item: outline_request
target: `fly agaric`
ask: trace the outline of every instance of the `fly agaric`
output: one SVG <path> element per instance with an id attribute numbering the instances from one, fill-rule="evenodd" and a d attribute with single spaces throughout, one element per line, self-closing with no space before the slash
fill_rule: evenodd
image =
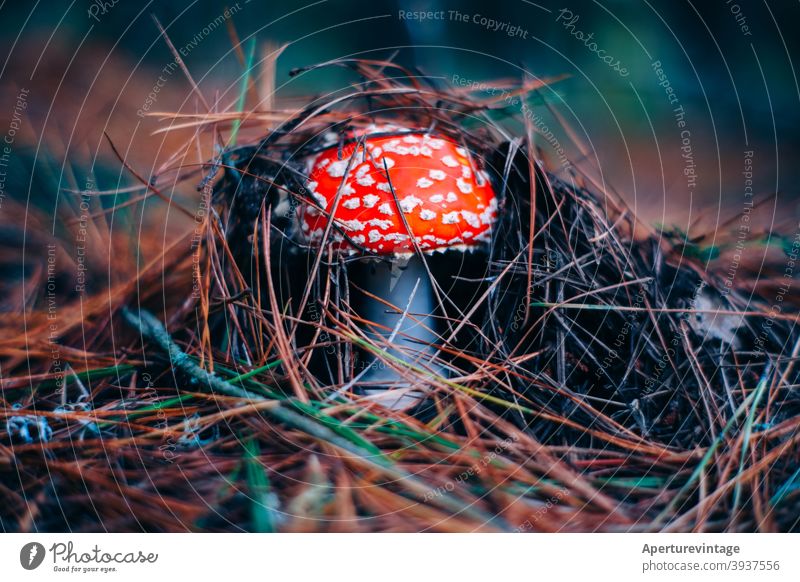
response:
<path id="1" fill-rule="evenodd" d="M 496 195 L 486 173 L 465 149 L 449 138 L 410 130 L 400 133 L 396 127 L 386 136 L 387 127 L 372 127 L 365 135 L 362 146 L 355 142 L 344 148 L 332 147 L 321 152 L 310 162 L 307 189 L 320 207 L 307 206 L 300 214 L 300 225 L 305 239 L 314 247 L 321 244 L 330 218 L 340 230 L 329 229 L 329 243 L 340 252 L 387 259 L 377 264 L 373 261 L 356 283 L 363 290 L 402 310 L 406 307 L 409 314 L 398 327 L 399 313 L 389 313 L 384 303 L 369 299 L 357 310 L 361 317 L 376 324 L 380 335 L 386 337 L 390 332 L 412 343 L 417 358 L 397 350 L 391 350 L 392 356 L 443 373 L 431 360 L 435 351 L 430 346 L 436 339 L 434 291 L 420 254 L 473 250 L 489 240 L 498 207 Z M 390 408 L 403 409 L 419 402 L 421 395 L 392 368 L 375 359 L 359 377 L 367 388 L 363 391 Z"/>

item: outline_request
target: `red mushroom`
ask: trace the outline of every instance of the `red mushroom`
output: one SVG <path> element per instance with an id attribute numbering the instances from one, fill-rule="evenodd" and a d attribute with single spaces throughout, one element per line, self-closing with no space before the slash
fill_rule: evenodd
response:
<path id="1" fill-rule="evenodd" d="M 389 265 L 375 266 L 359 285 L 370 293 L 401 309 L 407 305 L 412 318 L 406 318 L 397 331 L 397 336 L 414 342 L 418 360 L 399 350 L 391 350 L 395 357 L 430 367 L 433 354 L 430 344 L 436 340 L 432 315 L 435 307 L 433 290 L 418 251 L 425 253 L 472 250 L 489 240 L 497 209 L 497 198 L 487 175 L 464 148 L 449 138 L 410 131 L 391 135 L 367 135 L 362 149 L 353 156 L 355 142 L 342 149 L 335 147 L 322 151 L 311 162 L 307 188 L 322 210 L 309 206 L 301 212 L 300 223 L 304 237 L 311 245 L 319 245 L 331 217 L 341 231 L 331 229 L 329 242 L 342 252 L 392 259 Z M 382 403 L 393 408 L 405 408 L 419 401 L 419 393 L 402 381 L 396 370 L 372 364 L 360 379 L 369 386 L 365 393 L 380 396 Z M 361 316 L 381 326 L 381 336 L 396 328 L 398 314 L 386 313 L 385 305 L 372 301 L 359 310 Z M 400 266 L 403 276 L 391 278 Z M 373 128 L 373 132 L 385 132 L 386 128 Z M 406 387 L 402 392 L 387 389 Z M 415 286 L 418 291 L 409 299 Z"/>

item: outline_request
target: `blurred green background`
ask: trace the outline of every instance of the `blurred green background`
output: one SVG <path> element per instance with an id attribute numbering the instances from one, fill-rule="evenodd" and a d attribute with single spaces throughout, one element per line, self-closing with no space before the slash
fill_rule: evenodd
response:
<path id="1" fill-rule="evenodd" d="M 571 75 L 543 95 L 564 117 L 589 149 L 585 157 L 564 132 L 555 132 L 574 160 L 594 166 L 605 182 L 618 190 L 651 222 L 676 223 L 685 228 L 698 219 L 711 227 L 741 210 L 744 200 L 744 152 L 753 151 L 753 176 L 756 195 L 777 194 L 778 205 L 770 205 L 775 219 L 797 221 L 798 140 L 800 91 L 793 60 L 799 53 L 795 25 L 800 19 L 798 3 L 710 0 L 697 2 L 499 0 L 495 2 L 422 0 L 238 2 L 200 1 L 192 2 L 5 2 L 0 11 L 5 60 L 2 70 L 2 112 L 10 117 L 19 87 L 31 88 L 28 111 L 33 138 L 58 133 L 66 155 L 101 148 L 93 132 L 76 127 L 75 110 L 120 141 L 134 158 L 150 146 L 126 144 L 127 133 L 144 136 L 157 127 L 157 121 L 136 115 L 172 57 L 151 16 L 156 15 L 177 47 L 189 47 L 183 60 L 210 100 L 217 90 L 234 99 L 241 70 L 226 25 L 226 6 L 240 40 L 255 35 L 259 43 L 288 43 L 277 65 L 278 97 L 314 96 L 358 80 L 344 69 L 325 69 L 290 78 L 291 69 L 345 56 L 385 58 L 396 53 L 396 60 L 444 82 L 460 77 L 478 80 Z M 182 75 L 172 74 L 153 107 L 160 110 L 194 99 Z M 694 186 L 686 178 L 685 130 L 689 131 Z M 624 77 L 598 57 L 597 50 L 614 57 L 628 72 Z M 431 11 L 442 15 L 436 19 L 402 18 L 400 12 Z M 670 104 L 662 78 L 653 69 L 658 60 L 677 101 Z M 549 127 L 558 123 L 541 104 L 533 103 Z M 678 127 L 674 107 L 684 107 L 686 127 Z M 494 19 L 501 28 L 492 31 L 483 19 Z"/>

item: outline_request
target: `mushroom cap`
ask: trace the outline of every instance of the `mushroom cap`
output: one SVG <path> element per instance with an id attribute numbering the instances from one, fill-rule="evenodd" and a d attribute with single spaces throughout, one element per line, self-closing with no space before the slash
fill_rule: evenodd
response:
<path id="1" fill-rule="evenodd" d="M 412 235 L 423 252 L 443 251 L 455 248 L 463 250 L 477 247 L 488 240 L 497 214 L 497 198 L 487 175 L 465 149 L 449 138 L 422 133 L 408 132 L 403 134 L 366 136 L 365 146 L 353 156 L 355 142 L 343 148 L 332 147 L 321 152 L 310 162 L 307 189 L 325 213 L 308 204 L 300 211 L 300 222 L 304 237 L 311 245 L 320 243 L 330 215 L 355 246 L 331 229 L 330 239 L 337 248 L 352 252 L 359 248 L 373 254 L 406 256 L 415 252 Z"/>

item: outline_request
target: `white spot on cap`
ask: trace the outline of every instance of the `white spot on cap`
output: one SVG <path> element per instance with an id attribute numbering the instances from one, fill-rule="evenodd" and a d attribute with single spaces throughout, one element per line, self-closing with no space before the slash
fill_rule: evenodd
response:
<path id="1" fill-rule="evenodd" d="M 460 155 L 464 157 L 467 157 L 467 153 L 465 149 L 461 147 L 457 147 L 456 150 L 456 152 Z"/>
<path id="2" fill-rule="evenodd" d="M 439 150 L 443 147 L 445 142 L 443 140 L 436 138 L 431 138 L 426 136 L 424 143 L 431 148 L 435 150 Z"/>
<path id="3" fill-rule="evenodd" d="M 391 169 L 395 165 L 395 161 L 387 156 L 385 156 L 381 159 L 385 162 L 387 169 Z"/>
<path id="4" fill-rule="evenodd" d="M 376 230 L 372 230 L 368 232 L 369 242 L 374 243 L 384 238 L 383 234 Z"/>
<path id="5" fill-rule="evenodd" d="M 413 211 L 415 207 L 422 204 L 423 202 L 422 200 L 412 195 L 410 195 L 400 200 L 400 207 L 404 213 L 409 213 Z"/>
<path id="6" fill-rule="evenodd" d="M 450 240 L 445 244 L 452 245 L 460 243 L 463 243 L 463 239 L 459 238 L 460 237 L 456 237 Z"/>
<path id="7" fill-rule="evenodd" d="M 313 193 L 316 189 L 318 185 L 318 181 L 309 181 L 306 187 L 308 191 Z"/>
<path id="8" fill-rule="evenodd" d="M 376 195 L 372 194 L 368 194 L 363 196 L 363 200 L 365 208 L 372 208 L 380 201 L 380 197 Z"/>
<path id="9" fill-rule="evenodd" d="M 423 220 L 432 220 L 437 217 L 437 213 L 427 209 L 422 209 L 419 214 L 420 218 Z"/>
<path id="10" fill-rule="evenodd" d="M 452 212 L 444 213 L 442 216 L 442 224 L 454 224 L 460 222 L 460 216 L 458 211 L 454 211 Z"/>
<path id="11" fill-rule="evenodd" d="M 375 183 L 375 179 L 370 175 L 367 175 L 360 177 L 357 179 L 357 183 L 361 186 L 366 187 L 371 186 Z"/>
<path id="12" fill-rule="evenodd" d="M 453 192 L 449 192 L 446 197 L 446 201 L 451 203 L 457 201 L 458 199 L 457 195 Z"/>
<path id="13" fill-rule="evenodd" d="M 365 175 L 369 172 L 370 168 L 369 164 L 364 164 L 360 166 L 356 172 L 356 177 L 359 178 L 363 177 Z"/>
<path id="14" fill-rule="evenodd" d="M 473 190 L 472 184 L 466 181 L 462 178 L 457 178 L 457 185 L 459 189 L 462 193 L 467 194 L 471 193 Z"/>
<path id="15" fill-rule="evenodd" d="M 356 231 L 361 231 L 365 229 L 365 224 L 358 220 L 355 219 L 351 220 L 340 221 L 343 227 L 344 226 L 346 230 Z"/>
<path id="16" fill-rule="evenodd" d="M 462 210 L 461 214 L 466 222 L 472 227 L 479 228 L 481 224 L 481 222 L 478 215 L 470 211 Z"/>
<path id="17" fill-rule="evenodd" d="M 373 147 L 370 151 L 374 159 L 380 158 L 382 156 L 383 152 L 382 148 L 378 147 Z"/>
<path id="18" fill-rule="evenodd" d="M 463 165 L 461 170 L 462 176 L 464 179 L 468 179 L 472 177 L 472 171 L 470 167 L 465 165 Z"/>
<path id="19" fill-rule="evenodd" d="M 434 180 L 441 181 L 445 179 L 447 175 L 444 171 L 440 170 L 430 169 L 429 174 L 430 178 Z"/>
<path id="20" fill-rule="evenodd" d="M 326 198 L 322 195 L 317 193 L 313 193 L 312 195 L 315 200 L 317 201 L 321 208 L 326 209 L 327 209 L 328 202 Z"/>
<path id="21" fill-rule="evenodd" d="M 417 143 L 420 141 L 418 137 L 412 135 L 408 135 L 403 138 L 403 142 L 412 144 Z"/>
<path id="22" fill-rule="evenodd" d="M 472 238 L 474 235 L 474 233 L 470 231 L 462 231 L 461 234 L 462 238 L 467 239 Z"/>
<path id="23" fill-rule="evenodd" d="M 412 152 L 405 146 L 400 145 L 396 145 L 392 143 L 384 145 L 385 150 L 400 156 L 405 156 Z"/>
<path id="24" fill-rule="evenodd" d="M 405 241 L 409 239 L 409 235 L 400 233 L 390 233 L 385 235 L 384 239 L 396 242 L 401 242 Z"/>
<path id="25" fill-rule="evenodd" d="M 390 220 L 384 220 L 375 218 L 368 221 L 367 224 L 371 226 L 375 226 L 383 230 L 387 230 L 393 226 L 393 222 Z"/>
<path id="26" fill-rule="evenodd" d="M 360 200 L 357 198 L 351 198 L 342 202 L 342 206 L 347 209 L 355 209 L 359 207 L 360 205 Z"/>
<path id="27" fill-rule="evenodd" d="M 447 166 L 453 168 L 459 166 L 459 162 L 449 155 L 442 157 L 442 162 Z"/>
<path id="28" fill-rule="evenodd" d="M 494 218 L 494 214 L 493 209 L 489 208 L 480 213 L 479 218 L 481 223 L 488 225 L 493 223 Z"/>
<path id="29" fill-rule="evenodd" d="M 389 193 L 391 192 L 391 188 L 389 184 L 390 183 L 384 182 L 377 184 L 376 188 L 381 191 Z"/>
<path id="30" fill-rule="evenodd" d="M 381 214 L 390 215 L 388 216 L 394 215 L 394 211 L 389 203 L 382 203 L 378 208 L 378 209 Z"/>
<path id="31" fill-rule="evenodd" d="M 418 179 L 416 185 L 420 188 L 427 188 L 433 185 L 434 183 L 433 181 L 427 178 L 423 177 Z"/>
<path id="32" fill-rule="evenodd" d="M 444 196 L 440 194 L 435 194 L 437 195 L 430 196 L 429 199 L 430 202 L 436 204 L 443 202 L 444 198 Z"/>
<path id="33" fill-rule="evenodd" d="M 352 239 L 353 243 L 361 245 L 362 243 L 363 245 L 366 240 L 365 236 L 358 234 L 360 235 L 353 236 Z"/>
<path id="34" fill-rule="evenodd" d="M 419 152 L 422 156 L 427 157 L 432 157 L 433 153 L 433 152 L 430 147 L 425 146 L 423 146 L 419 148 Z"/>
<path id="35" fill-rule="evenodd" d="M 348 183 L 345 183 L 341 188 L 341 192 L 343 196 L 349 196 L 355 194 L 356 192 L 352 185 Z"/>
<path id="36" fill-rule="evenodd" d="M 349 158 L 344 160 L 336 161 L 330 164 L 327 169 L 327 172 L 330 176 L 335 178 L 344 176 L 345 171 L 349 163 Z"/>

